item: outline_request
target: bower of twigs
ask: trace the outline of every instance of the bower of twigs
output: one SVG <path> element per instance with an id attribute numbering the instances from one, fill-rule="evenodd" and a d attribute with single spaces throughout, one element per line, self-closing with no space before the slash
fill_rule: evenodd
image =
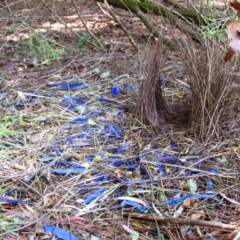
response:
<path id="1" fill-rule="evenodd" d="M 222 59 L 222 52 L 216 42 L 212 43 L 206 41 L 203 49 L 199 50 L 191 43 L 187 45 L 178 43 L 180 53 L 179 62 L 175 62 L 176 73 L 181 61 L 181 74 L 185 76 L 182 80 L 170 80 L 181 83 L 185 89 L 185 96 L 180 96 L 181 100 L 167 96 L 164 92 L 164 88 L 166 84 L 164 77 L 168 75 L 168 64 L 167 57 L 168 53 L 164 49 L 164 45 L 157 41 L 153 46 L 149 45 L 146 55 L 139 99 L 136 113 L 140 121 L 149 125 L 158 133 L 164 130 L 165 125 L 172 124 L 193 133 L 196 136 L 205 141 L 219 140 L 228 138 L 230 135 L 239 137 L 239 127 L 240 122 L 239 113 L 237 109 L 239 87 L 237 84 L 237 78 L 234 72 L 236 69 L 236 63 L 226 64 Z M 176 89 L 168 87 L 167 91 L 175 91 Z"/>

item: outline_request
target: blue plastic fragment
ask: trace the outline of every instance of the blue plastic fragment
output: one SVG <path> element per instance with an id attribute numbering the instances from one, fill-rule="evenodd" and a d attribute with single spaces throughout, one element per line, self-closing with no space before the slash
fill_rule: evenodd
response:
<path id="1" fill-rule="evenodd" d="M 61 155 L 62 154 L 62 150 L 61 150 L 56 146 L 51 146 L 52 151 L 58 155 Z"/>
<path id="2" fill-rule="evenodd" d="M 93 137 L 87 133 L 83 133 L 76 136 L 76 137 L 80 139 L 87 138 L 85 139 L 90 139 Z"/>
<path id="3" fill-rule="evenodd" d="M 58 168 L 51 168 L 51 172 L 54 173 L 62 175 L 69 174 L 77 173 L 82 172 L 85 170 L 86 170 L 86 168 L 82 166 L 83 167 L 78 166 L 78 167 L 62 168 L 56 169 Z"/>
<path id="4" fill-rule="evenodd" d="M 69 158 L 65 160 L 67 161 L 60 162 L 56 162 L 54 166 L 55 168 L 51 168 L 51 172 L 54 173 L 63 175 L 68 174 L 70 174 L 82 172 L 86 170 L 86 167 L 85 167 L 80 164 L 75 162 L 70 158 Z M 56 168 L 59 167 L 60 166 L 69 166 L 69 168 Z"/>
<path id="5" fill-rule="evenodd" d="M 208 169 L 207 172 L 212 173 L 217 175 L 222 174 L 218 171 L 213 169 Z"/>
<path id="6" fill-rule="evenodd" d="M 156 156 L 155 159 L 157 162 L 162 163 L 176 164 L 179 160 L 176 156 L 174 156 L 167 154 L 161 154 L 160 156 Z"/>
<path id="7" fill-rule="evenodd" d="M 172 150 L 177 152 L 178 150 L 177 145 L 172 141 L 171 140 L 170 146 Z"/>
<path id="8" fill-rule="evenodd" d="M 118 102 L 105 97 L 97 96 L 96 95 L 96 99 L 102 102 L 106 102 L 118 105 L 119 103 Z"/>
<path id="9" fill-rule="evenodd" d="M 114 135 L 119 138 L 123 138 L 119 133 L 117 128 L 115 129 L 113 125 L 114 124 L 109 124 L 107 125 L 109 133 L 110 134 Z"/>
<path id="10" fill-rule="evenodd" d="M 190 170 L 186 170 L 185 172 L 179 175 L 179 177 L 187 176 L 191 174 L 191 171 Z"/>
<path id="11" fill-rule="evenodd" d="M 79 117 L 77 118 L 76 118 L 70 121 L 69 123 L 72 124 L 81 123 L 85 123 L 83 124 L 87 123 L 88 119 L 86 118 Z"/>
<path id="12" fill-rule="evenodd" d="M 45 162 L 49 162 L 47 161 L 53 160 L 54 157 L 53 156 L 49 156 L 47 155 L 43 157 L 39 160 L 44 163 Z"/>
<path id="13" fill-rule="evenodd" d="M 161 177 L 165 177 L 166 176 L 164 168 L 163 164 L 162 166 L 160 163 L 157 167 L 159 171 L 159 173 Z"/>
<path id="14" fill-rule="evenodd" d="M 63 101 L 64 103 L 71 104 L 76 104 L 80 105 L 84 104 L 84 97 L 73 97 L 66 95 L 68 96 L 64 96 Z"/>
<path id="15" fill-rule="evenodd" d="M 95 156 L 88 156 L 87 159 L 88 161 L 92 162 L 94 160 Z"/>
<path id="16" fill-rule="evenodd" d="M 115 85 L 115 87 L 114 85 L 111 91 L 112 95 L 115 96 L 119 95 L 120 91 L 120 90 L 119 86 Z"/>
<path id="17" fill-rule="evenodd" d="M 120 208 L 127 207 L 132 207 L 136 209 L 137 211 L 137 212 L 146 214 L 149 213 L 149 210 L 145 207 L 140 204 L 133 201 L 127 200 L 123 200 L 120 205 Z"/>
<path id="18" fill-rule="evenodd" d="M 123 112 L 124 114 L 125 110 L 123 109 L 119 109 L 111 113 L 113 116 L 122 115 Z"/>
<path id="19" fill-rule="evenodd" d="M 124 90 L 128 92 L 131 91 L 135 92 L 139 91 L 139 89 L 138 85 L 137 85 L 128 84 L 124 86 Z"/>
<path id="20" fill-rule="evenodd" d="M 46 234 L 50 234 L 54 235 L 59 238 L 63 240 L 79 240 L 81 239 L 72 234 L 66 231 L 61 228 L 49 225 L 45 225 L 44 228 L 44 230 Z"/>
<path id="21" fill-rule="evenodd" d="M 100 188 L 92 192 L 85 198 L 84 203 L 87 204 L 91 203 L 93 201 L 102 194 L 105 190 L 105 188 L 103 187 L 101 188 Z"/>
<path id="22" fill-rule="evenodd" d="M 49 93 L 45 93 L 44 96 L 51 98 L 55 98 L 55 96 L 53 94 Z"/>
<path id="23" fill-rule="evenodd" d="M 99 115 L 101 113 L 98 111 L 94 111 L 88 114 L 87 115 L 91 118 L 93 118 Z"/>
<path id="24" fill-rule="evenodd" d="M 102 175 L 96 176 L 98 177 L 94 179 L 94 182 L 109 181 L 115 180 L 118 178 L 113 177 L 115 176 L 100 174 Z"/>
<path id="25" fill-rule="evenodd" d="M 187 199 L 191 198 L 195 198 L 200 200 L 208 198 L 215 198 L 216 196 L 216 194 L 211 192 L 206 192 L 208 193 L 200 194 L 190 194 L 186 196 L 177 198 L 172 198 L 167 201 L 167 204 L 170 205 L 177 205 Z"/>
<path id="26" fill-rule="evenodd" d="M 14 205 L 25 204 L 30 206 L 34 205 L 34 203 L 20 200 L 12 199 L 1 197 L 0 198 L 0 202 L 5 203 L 9 203 Z"/>
<path id="27" fill-rule="evenodd" d="M 55 87 L 59 89 L 60 90 L 73 90 L 82 88 L 91 86 L 91 84 L 86 84 L 82 82 L 72 82 L 68 83 L 60 82 L 58 83 L 54 83 L 49 85 L 52 87 Z"/>
<path id="28" fill-rule="evenodd" d="M 113 153 L 117 154 L 121 154 L 128 150 L 130 146 L 131 148 L 131 145 L 124 144 L 120 144 L 119 148 L 114 150 L 113 149 Z"/>
<path id="29" fill-rule="evenodd" d="M 207 178 L 207 189 L 212 191 L 213 189 L 214 191 L 214 185 L 213 180 L 209 178 L 208 180 Z"/>

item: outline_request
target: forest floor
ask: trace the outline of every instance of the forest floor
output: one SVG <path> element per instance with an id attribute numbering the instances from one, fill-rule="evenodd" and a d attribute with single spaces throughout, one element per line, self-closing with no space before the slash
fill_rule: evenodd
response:
<path id="1" fill-rule="evenodd" d="M 104 46 L 105 50 L 96 48 L 96 43 L 86 31 L 71 2 L 47 1 L 48 9 L 39 0 L 0 3 L 0 153 L 0 239 L 16 240 L 31 239 L 120 239 L 175 239 L 233 239 L 239 230 L 240 195 L 239 191 L 240 175 L 240 149 L 239 132 L 234 132 L 226 138 L 204 142 L 195 135 L 185 131 L 184 126 L 175 126 L 165 123 L 164 131 L 158 134 L 138 120 L 135 115 L 144 69 L 144 61 L 155 40 L 137 17 L 124 10 L 114 9 L 115 13 L 137 44 L 138 50 L 133 47 L 120 26 L 102 11 L 104 5 L 100 3 L 101 9 L 94 1 L 78 0 L 79 11 L 89 28 Z M 166 66 L 162 76 L 165 80 L 164 93 L 169 101 L 185 102 L 189 94 L 182 60 L 178 52 L 167 50 Z M 163 29 L 165 35 L 180 41 L 189 39 L 158 16 L 148 15 L 152 22 Z M 236 100 L 238 109 L 236 119 L 239 119 L 239 96 Z M 143 219 L 136 219 L 136 214 Z"/>

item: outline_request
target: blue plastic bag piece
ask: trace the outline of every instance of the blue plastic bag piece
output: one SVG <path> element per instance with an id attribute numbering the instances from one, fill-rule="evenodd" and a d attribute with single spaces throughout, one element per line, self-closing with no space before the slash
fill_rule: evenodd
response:
<path id="1" fill-rule="evenodd" d="M 80 163 L 76 162 L 75 162 L 70 158 L 68 158 L 64 161 L 57 161 L 55 164 L 55 166 L 60 166 L 58 165 L 63 166 L 69 166 L 82 167 L 82 165 Z"/>
<path id="2" fill-rule="evenodd" d="M 55 87 L 59 89 L 60 90 L 73 90 L 82 88 L 91 86 L 91 84 L 86 84 L 82 82 L 72 82 L 68 83 L 60 82 L 58 83 L 54 83 L 49 85 L 52 87 Z"/>
<path id="3" fill-rule="evenodd" d="M 191 171 L 190 170 L 186 170 L 184 173 L 179 175 L 179 177 L 182 177 L 187 176 L 191 174 Z"/>
<path id="4" fill-rule="evenodd" d="M 128 166 L 127 164 L 127 169 L 128 171 L 132 171 L 132 172 L 136 170 L 138 166 L 138 164 L 129 164 Z"/>
<path id="5" fill-rule="evenodd" d="M 171 141 L 170 146 L 172 150 L 177 152 L 178 150 L 177 146 L 176 145 L 173 141 Z"/>
<path id="6" fill-rule="evenodd" d="M 96 99 L 102 102 L 108 102 L 109 103 L 118 105 L 119 103 L 116 101 L 106 98 L 107 97 L 96 96 Z"/>
<path id="7" fill-rule="evenodd" d="M 92 162 L 94 160 L 95 156 L 88 156 L 87 159 L 88 161 Z"/>
<path id="8" fill-rule="evenodd" d="M 216 196 L 216 194 L 211 192 L 206 192 L 208 193 L 200 194 L 190 194 L 186 196 L 177 198 L 172 198 L 167 201 L 167 204 L 170 205 L 175 205 L 175 206 L 187 199 L 191 198 L 195 198 L 200 200 L 208 198 L 215 198 Z"/>
<path id="9" fill-rule="evenodd" d="M 113 87 L 111 91 L 112 95 L 115 96 L 119 95 L 120 92 L 120 88 L 116 85 L 114 86 Z"/>
<path id="10" fill-rule="evenodd" d="M 116 179 L 118 178 L 113 177 L 113 176 L 101 174 L 102 175 L 99 175 L 96 179 L 95 177 L 94 182 L 107 181 L 111 181 Z"/>
<path id="11" fill-rule="evenodd" d="M 86 118 L 79 117 L 77 118 L 76 118 L 70 121 L 69 123 L 72 124 L 81 123 L 85 123 L 83 124 L 87 123 L 88 119 Z"/>
<path id="12" fill-rule="evenodd" d="M 120 160 L 116 160 L 112 162 L 112 164 L 113 166 L 118 167 L 125 164 L 125 161 Z"/>
<path id="13" fill-rule="evenodd" d="M 127 84 L 124 86 L 124 90 L 128 92 L 130 91 L 134 91 L 135 92 L 139 91 L 139 89 L 138 85 Z"/>
<path id="14" fill-rule="evenodd" d="M 213 169 L 208 169 L 207 172 L 212 173 L 217 175 L 222 174 L 218 171 Z"/>
<path id="15" fill-rule="evenodd" d="M 0 197 L 0 202 L 7 203 L 9 203 L 15 205 L 25 204 L 30 206 L 34 205 L 34 203 L 20 200 L 10 199 L 4 197 Z"/>
<path id="16" fill-rule="evenodd" d="M 108 124 L 107 127 L 108 125 L 109 134 L 115 135 L 115 136 L 119 138 L 123 138 L 119 133 L 117 129 L 114 128 L 113 124 Z"/>
<path id="17" fill-rule="evenodd" d="M 77 166 L 79 167 L 63 168 L 58 168 L 60 169 L 55 168 L 51 168 L 51 173 L 54 173 L 62 175 L 77 173 L 82 172 L 85 170 L 86 170 L 86 168 L 82 166 L 83 167 Z"/>
<path id="18" fill-rule="evenodd" d="M 133 201 L 125 200 L 123 200 L 120 205 L 120 208 L 127 207 L 132 207 L 136 209 L 137 211 L 137 212 L 145 214 L 149 213 L 149 210 L 145 207 L 140 204 Z"/>
<path id="19" fill-rule="evenodd" d="M 62 153 L 62 149 L 61 151 L 58 147 L 54 146 L 51 146 L 52 151 L 58 155 L 61 155 Z"/>
<path id="20" fill-rule="evenodd" d="M 71 104 L 77 104 L 81 105 L 84 104 L 84 97 L 73 97 L 66 95 L 68 96 L 64 96 L 63 101 L 64 103 Z"/>
<path id="21" fill-rule="evenodd" d="M 139 91 L 139 89 L 138 85 L 132 85 L 132 90 L 135 92 Z"/>
<path id="22" fill-rule="evenodd" d="M 124 109 L 120 109 L 118 110 L 117 110 L 111 113 L 113 116 L 121 115 L 121 114 L 125 112 L 125 110 Z"/>
<path id="23" fill-rule="evenodd" d="M 209 178 L 208 180 L 207 178 L 207 189 L 212 191 L 213 189 L 214 191 L 214 185 L 213 180 Z"/>
<path id="24" fill-rule="evenodd" d="M 93 201 L 102 194 L 105 190 L 105 188 L 103 187 L 101 188 L 100 188 L 92 192 L 85 198 L 84 203 L 87 204 L 91 203 Z"/>
<path id="25" fill-rule="evenodd" d="M 136 180 L 126 179 L 122 181 L 127 185 L 131 185 L 135 184 L 140 183 L 143 181 L 141 180 Z"/>
<path id="26" fill-rule="evenodd" d="M 49 156 L 47 155 L 43 157 L 39 160 L 44 163 L 45 162 L 49 162 L 47 161 L 53 160 L 54 157 L 53 156 Z"/>
<path id="27" fill-rule="evenodd" d="M 73 144 L 74 143 L 74 139 L 70 137 L 68 137 L 64 139 L 63 142 L 65 145 Z"/>
<path id="28" fill-rule="evenodd" d="M 121 144 L 118 149 L 113 150 L 113 153 L 117 154 L 121 154 L 128 150 L 130 146 L 130 145 L 125 144 Z"/>
<path id="29" fill-rule="evenodd" d="M 116 198 L 124 196 L 125 192 L 122 191 L 124 190 L 120 187 L 118 187 L 115 191 L 113 197 L 113 199 Z"/>
<path id="30" fill-rule="evenodd" d="M 175 167 L 173 171 L 174 173 L 179 171 L 181 169 L 179 167 Z"/>
<path id="31" fill-rule="evenodd" d="M 162 177 L 165 177 L 166 176 L 165 172 L 164 167 L 163 165 L 159 164 L 157 167 L 159 171 L 159 175 Z"/>
<path id="32" fill-rule="evenodd" d="M 91 131 L 99 130 L 101 128 L 98 126 L 93 126 L 86 125 L 82 126 L 83 131 L 84 130 Z"/>
<path id="33" fill-rule="evenodd" d="M 99 115 L 101 113 L 99 111 L 95 111 L 90 113 L 87 115 L 91 118 L 93 118 Z"/>
<path id="34" fill-rule="evenodd" d="M 139 158 L 126 159 L 112 158 L 106 158 L 104 159 L 113 165 L 113 166 L 118 167 L 122 165 L 124 165 L 128 167 L 129 166 L 133 167 L 134 163 L 135 165 L 137 160 L 138 161 Z"/>
<path id="35" fill-rule="evenodd" d="M 92 136 L 86 133 L 81 133 L 83 134 L 77 135 L 77 138 L 83 139 L 81 138 L 91 139 L 92 137 Z"/>
<path id="36" fill-rule="evenodd" d="M 161 163 L 175 164 L 179 161 L 177 157 L 169 155 L 164 154 L 163 156 L 157 156 L 156 155 L 155 160 Z"/>
<path id="37" fill-rule="evenodd" d="M 17 108 L 24 109 L 25 105 L 25 103 L 17 103 L 19 104 L 15 104 L 16 109 Z"/>
<path id="38" fill-rule="evenodd" d="M 44 96 L 47 97 L 51 98 L 55 98 L 55 96 L 53 94 L 49 93 L 45 93 Z"/>
<path id="39" fill-rule="evenodd" d="M 49 225 L 45 225 L 44 228 L 44 230 L 46 234 L 50 234 L 54 235 L 59 238 L 63 240 L 79 240 L 81 239 L 72 234 L 66 231 L 61 228 Z"/>

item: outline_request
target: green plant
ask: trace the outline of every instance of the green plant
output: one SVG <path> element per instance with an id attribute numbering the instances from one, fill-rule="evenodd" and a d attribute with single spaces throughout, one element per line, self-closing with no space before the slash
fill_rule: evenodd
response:
<path id="1" fill-rule="evenodd" d="M 0 80 L 5 80 L 7 76 L 6 73 L 1 73 L 0 71 Z"/>
<path id="2" fill-rule="evenodd" d="M 19 48 L 18 51 L 21 51 L 21 55 L 22 54 L 22 50 L 25 50 L 25 54 L 30 56 L 30 57 L 39 59 L 41 61 L 42 65 L 45 64 L 49 64 L 53 61 L 59 60 L 61 52 L 63 52 L 61 50 L 56 48 L 53 43 L 54 42 L 51 38 L 46 36 L 42 33 L 34 33 L 34 34 L 30 36 L 28 40 L 25 42 L 24 46 L 20 46 L 20 50 Z"/>
<path id="3" fill-rule="evenodd" d="M 3 121 L 4 122 L 0 123 L 0 138 L 1 138 L 5 136 L 12 135 L 10 136 L 16 135 L 23 134 L 25 133 L 20 131 L 16 131 L 12 129 L 11 130 L 11 126 L 13 122 L 13 121 L 17 119 L 18 121 L 20 118 L 21 117 L 17 114 L 15 115 L 5 115 L 3 119 Z"/>
<path id="4" fill-rule="evenodd" d="M 88 39 L 91 37 L 90 34 L 85 34 L 79 39 L 78 46 L 81 50 L 85 52 L 89 50 L 88 46 L 86 44 Z"/>
<path id="5" fill-rule="evenodd" d="M 16 236 L 19 235 L 12 230 L 17 226 L 15 225 L 18 225 L 19 224 L 21 220 L 17 217 L 13 216 L 4 216 L 4 214 L 0 213 L 0 233 L 4 233 L 2 232 L 7 231 L 12 235 Z M 2 209 L 2 205 L 0 205 L 0 209 Z"/>

